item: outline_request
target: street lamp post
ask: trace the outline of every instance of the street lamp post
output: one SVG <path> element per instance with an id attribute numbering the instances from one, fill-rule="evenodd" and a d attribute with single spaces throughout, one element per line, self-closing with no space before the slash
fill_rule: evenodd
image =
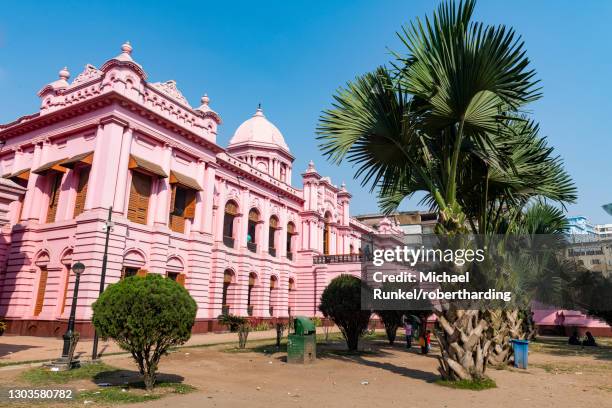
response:
<path id="1" fill-rule="evenodd" d="M 85 268 L 84 263 L 78 262 L 73 265 L 71 269 L 75 274 L 75 281 L 73 293 L 73 297 L 71 306 L 71 310 L 67 330 L 63 337 L 64 341 L 62 356 L 62 360 L 67 360 L 71 358 L 70 353 L 71 342 L 73 338 L 74 334 L 74 330 L 76 310 L 80 277 L 83 272 Z"/>
<path id="2" fill-rule="evenodd" d="M 71 268 L 75 275 L 75 280 L 70 315 L 67 330 L 63 337 L 63 348 L 61 357 L 50 364 L 51 368 L 57 370 L 68 370 L 78 365 L 78 361 L 74 361 L 72 355 L 74 351 L 74 331 L 76 311 L 80 278 L 81 275 L 85 269 L 85 265 L 80 262 L 76 262 Z"/>

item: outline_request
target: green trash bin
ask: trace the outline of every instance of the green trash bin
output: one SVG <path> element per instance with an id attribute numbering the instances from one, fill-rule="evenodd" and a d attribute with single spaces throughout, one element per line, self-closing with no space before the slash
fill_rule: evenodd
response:
<path id="1" fill-rule="evenodd" d="M 309 319 L 303 316 L 299 316 L 294 319 L 295 334 L 288 334 L 287 355 L 287 363 L 298 363 L 302 364 L 315 362 L 316 356 L 316 328 L 314 323 Z"/>

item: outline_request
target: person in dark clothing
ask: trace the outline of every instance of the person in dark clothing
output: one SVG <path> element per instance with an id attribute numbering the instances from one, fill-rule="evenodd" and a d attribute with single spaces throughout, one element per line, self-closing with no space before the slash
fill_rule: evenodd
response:
<path id="1" fill-rule="evenodd" d="M 574 330 L 571 336 L 569 337 L 568 342 L 569 345 L 581 345 L 581 340 L 580 342 L 578 331 Z"/>
<path id="2" fill-rule="evenodd" d="M 590 346 L 594 347 L 597 346 L 595 339 L 590 331 L 588 331 L 585 333 L 586 337 L 585 339 L 582 343 L 583 346 Z"/>

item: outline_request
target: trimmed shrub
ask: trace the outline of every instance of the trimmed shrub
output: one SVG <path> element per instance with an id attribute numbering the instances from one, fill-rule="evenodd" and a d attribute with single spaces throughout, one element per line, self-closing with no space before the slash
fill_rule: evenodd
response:
<path id="1" fill-rule="evenodd" d="M 155 274 L 149 274 L 144 277 L 133 276 L 123 279 L 117 283 L 109 285 L 93 305 L 93 324 L 100 337 L 104 339 L 112 338 L 121 348 L 131 353 L 138 366 L 147 389 L 152 389 L 155 383 L 159 360 L 171 347 L 185 343 L 191 337 L 191 330 L 195 320 L 197 305 L 186 289 L 174 281 Z"/>
<path id="2" fill-rule="evenodd" d="M 367 310 L 361 310 L 361 279 L 350 275 L 341 275 L 331 281 L 322 294 L 319 309 L 324 315 L 332 320 L 340 329 L 347 343 L 347 347 L 351 351 L 357 350 L 359 338 L 364 334 L 368 327 L 371 312 Z"/>

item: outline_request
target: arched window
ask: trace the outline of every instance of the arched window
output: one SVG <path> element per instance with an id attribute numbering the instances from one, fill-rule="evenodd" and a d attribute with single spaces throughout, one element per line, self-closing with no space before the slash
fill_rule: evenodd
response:
<path id="1" fill-rule="evenodd" d="M 289 260 L 293 260 L 293 239 L 296 234 L 296 229 L 294 223 L 290 222 L 287 225 L 287 234 L 286 238 L 287 238 L 286 255 Z"/>
<path id="2" fill-rule="evenodd" d="M 260 220 L 259 213 L 256 209 L 252 208 L 249 212 L 248 220 L 247 237 L 247 245 L 248 249 L 252 252 L 257 252 L 257 226 Z"/>
<path id="3" fill-rule="evenodd" d="M 269 222 L 269 247 L 268 251 L 271 256 L 276 257 L 276 246 L 277 236 L 279 229 L 279 219 L 275 216 L 271 216 Z"/>
<path id="4" fill-rule="evenodd" d="M 251 272 L 249 275 L 248 295 L 247 296 L 247 312 L 249 316 L 253 315 L 254 308 L 253 301 L 253 290 L 255 286 L 257 277 L 255 273 Z"/>
<path id="5" fill-rule="evenodd" d="M 226 246 L 233 248 L 234 246 L 234 221 L 238 213 L 238 209 L 237 204 L 233 201 L 228 201 L 225 206 L 224 216 L 223 235 L 223 241 Z"/>
<path id="6" fill-rule="evenodd" d="M 324 255 L 329 255 L 330 251 L 330 231 L 331 213 L 330 215 L 328 211 L 325 216 L 323 240 L 323 249 Z"/>
<path id="7" fill-rule="evenodd" d="M 222 314 L 227 316 L 230 312 L 230 306 L 228 296 L 230 288 L 233 278 L 233 272 L 230 270 L 226 270 L 224 273 L 223 285 L 222 298 Z"/>
<path id="8" fill-rule="evenodd" d="M 276 296 L 277 292 L 278 280 L 275 276 L 271 276 L 270 281 L 269 303 L 269 314 L 270 316 L 274 316 L 274 308 L 276 304 Z"/>

